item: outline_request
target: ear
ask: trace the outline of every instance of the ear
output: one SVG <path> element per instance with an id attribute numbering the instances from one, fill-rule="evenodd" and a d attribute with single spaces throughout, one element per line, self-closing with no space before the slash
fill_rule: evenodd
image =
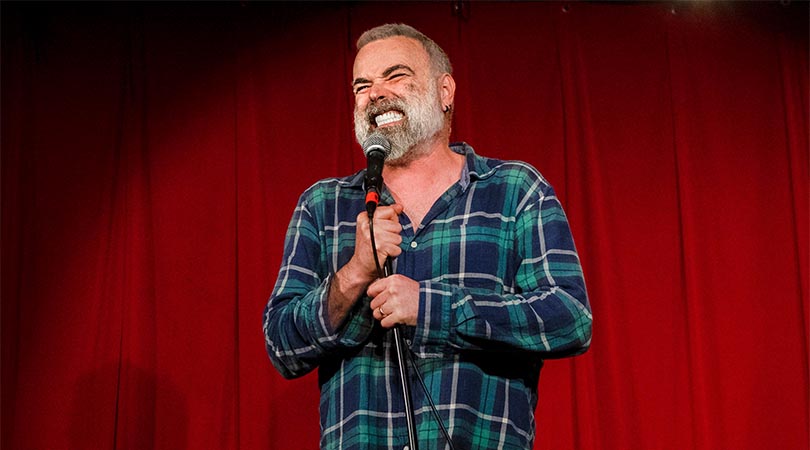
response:
<path id="1" fill-rule="evenodd" d="M 439 82 L 439 92 L 441 100 L 443 106 L 453 105 L 456 85 L 452 75 L 445 73 L 440 77 Z"/>

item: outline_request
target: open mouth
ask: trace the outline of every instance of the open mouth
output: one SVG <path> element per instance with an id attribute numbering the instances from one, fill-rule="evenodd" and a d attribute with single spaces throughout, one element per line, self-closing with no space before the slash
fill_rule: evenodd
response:
<path id="1" fill-rule="evenodd" d="M 384 113 L 374 116 L 372 120 L 377 127 L 382 127 L 391 124 L 399 122 L 405 118 L 404 114 L 395 110 L 391 110 Z"/>

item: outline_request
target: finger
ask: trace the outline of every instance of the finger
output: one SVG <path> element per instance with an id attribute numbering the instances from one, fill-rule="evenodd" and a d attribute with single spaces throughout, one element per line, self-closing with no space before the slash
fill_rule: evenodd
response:
<path id="1" fill-rule="evenodd" d="M 402 226 L 396 218 L 389 220 L 381 219 L 375 216 L 374 221 L 374 229 L 375 237 L 378 241 L 386 236 L 396 237 L 401 240 Z M 357 232 L 362 236 L 368 236 L 370 228 L 370 221 L 365 213 L 361 213 L 357 218 Z"/>
<path id="2" fill-rule="evenodd" d="M 370 285 L 368 287 L 366 292 L 368 296 L 373 299 L 370 305 L 373 308 L 378 308 L 383 304 L 384 300 L 381 295 L 386 289 L 389 282 L 387 278 L 382 278 L 375 281 Z"/>
<path id="3" fill-rule="evenodd" d="M 381 236 L 376 236 L 376 243 L 378 250 L 386 251 L 386 254 L 391 255 L 396 252 L 397 256 L 401 250 L 400 246 L 402 242 L 402 237 L 399 235 L 385 235 Z"/>
<path id="4" fill-rule="evenodd" d="M 384 317 L 381 313 L 378 307 L 377 309 L 373 309 L 373 316 L 376 320 L 381 321 Z"/>
<path id="5" fill-rule="evenodd" d="M 396 215 L 391 216 L 377 215 L 373 217 L 375 229 L 389 230 L 399 232 L 402 227 Z M 357 227 L 366 230 L 368 229 L 370 220 L 365 212 L 362 212 L 357 215 L 356 219 Z"/>
<path id="6" fill-rule="evenodd" d="M 386 245 L 384 249 L 385 253 L 387 257 L 395 258 L 401 254 L 402 250 L 398 243 L 391 243 L 390 245 Z"/>
<path id="7" fill-rule="evenodd" d="M 397 232 L 384 231 L 376 230 L 374 235 L 375 239 L 379 245 L 390 244 L 397 246 L 401 244 L 402 240 L 401 234 Z"/>
<path id="8" fill-rule="evenodd" d="M 386 206 L 379 206 L 374 215 L 375 218 L 386 219 L 397 218 L 398 215 L 402 213 L 403 209 L 402 205 L 396 204 Z"/>
<path id="9" fill-rule="evenodd" d="M 380 321 L 381 326 L 385 328 L 392 328 L 398 323 L 396 318 L 395 318 L 393 314 L 389 314 L 382 318 Z"/>
<path id="10" fill-rule="evenodd" d="M 398 245 L 401 241 L 402 226 L 399 222 L 395 222 L 384 220 L 379 220 L 375 217 L 374 222 L 374 229 L 375 239 L 379 241 L 386 241 L 397 240 L 396 244 Z M 368 218 L 364 213 L 357 217 L 357 233 L 359 237 L 365 238 L 369 236 L 370 230 L 370 223 Z"/>
<path id="11" fill-rule="evenodd" d="M 400 247 L 403 238 L 398 234 L 384 234 L 380 235 L 375 232 L 375 244 L 379 255 L 395 257 L 399 255 L 402 251 Z"/>
<path id="12" fill-rule="evenodd" d="M 382 231 L 386 232 L 399 234 L 402 230 L 402 225 L 398 222 L 400 221 L 379 219 L 375 217 L 374 220 L 374 224 L 375 232 Z"/>

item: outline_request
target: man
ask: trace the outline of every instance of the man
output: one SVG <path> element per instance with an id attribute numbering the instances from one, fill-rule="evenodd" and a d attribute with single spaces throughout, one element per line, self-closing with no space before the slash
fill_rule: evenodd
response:
<path id="1" fill-rule="evenodd" d="M 378 260 L 394 260 L 394 275 L 378 279 L 364 204 L 363 171 L 349 177 L 319 181 L 301 196 L 287 234 L 282 267 L 264 315 L 265 346 L 274 365 L 288 379 L 319 369 L 322 449 L 403 448 L 408 444 L 404 408 L 389 328 L 401 323 L 413 361 L 410 379 L 420 449 L 438 449 L 447 446 L 428 396 L 433 402 L 457 449 L 529 449 L 533 445 L 539 372 L 544 359 L 580 354 L 590 345 L 592 319 L 580 265 L 564 212 L 551 187 L 533 167 L 521 162 L 489 159 L 476 155 L 468 144 L 449 144 L 455 85 L 447 56 L 433 41 L 407 25 L 382 25 L 361 35 L 354 65 L 355 129 L 359 143 L 375 131 L 389 138 L 393 149 L 385 162 L 382 201 L 373 218 Z M 423 390 L 413 369 L 425 379 Z"/>

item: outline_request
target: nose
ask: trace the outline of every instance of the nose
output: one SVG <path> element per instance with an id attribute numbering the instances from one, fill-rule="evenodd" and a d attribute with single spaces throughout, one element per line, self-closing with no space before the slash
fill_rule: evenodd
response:
<path id="1" fill-rule="evenodd" d="M 371 102 L 375 102 L 379 100 L 385 99 L 387 95 L 387 91 L 385 89 L 381 84 L 377 83 L 373 83 L 369 89 L 369 98 Z"/>

